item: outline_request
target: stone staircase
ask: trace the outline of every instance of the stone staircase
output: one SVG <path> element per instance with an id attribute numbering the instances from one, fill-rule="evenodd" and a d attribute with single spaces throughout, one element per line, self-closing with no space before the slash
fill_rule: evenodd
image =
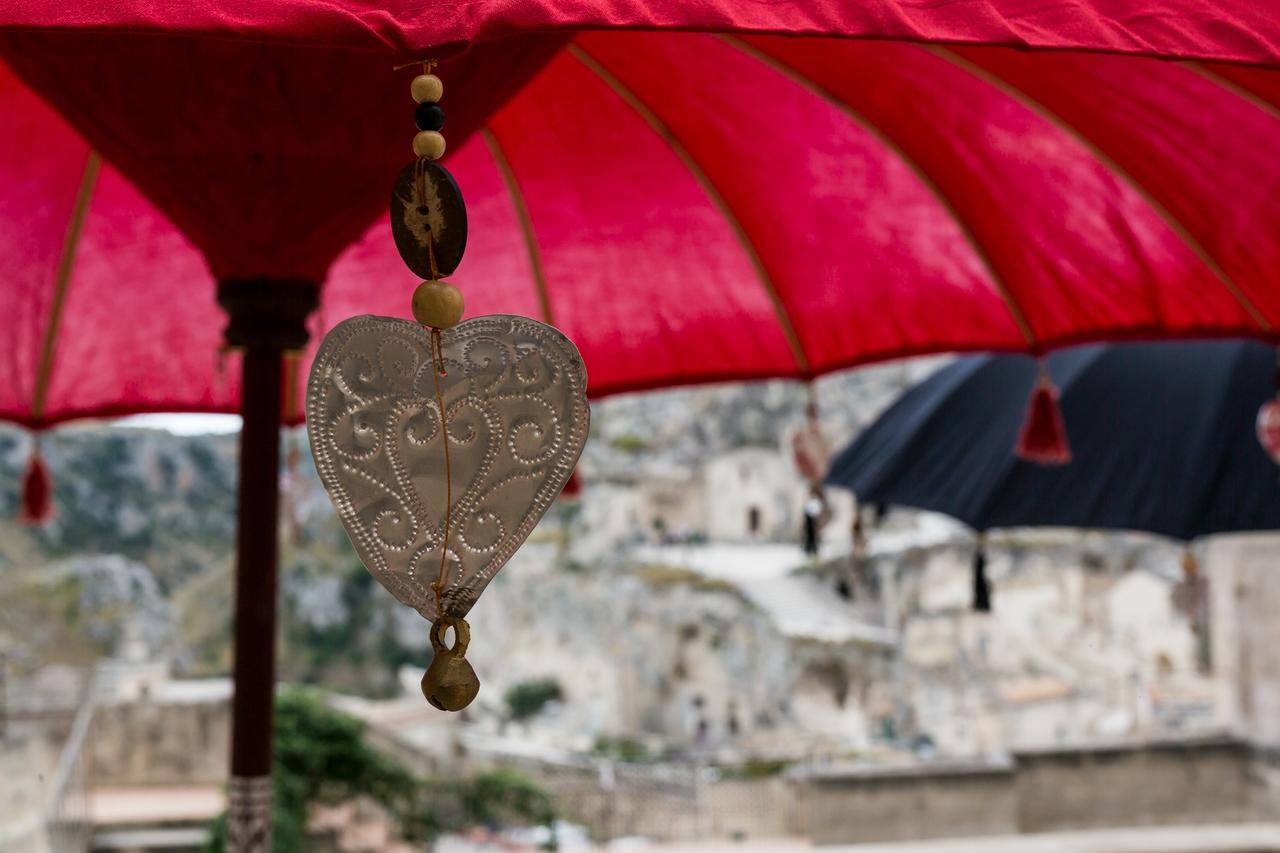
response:
<path id="1" fill-rule="evenodd" d="M 732 583 L 745 597 L 770 616 L 783 635 L 840 643 L 856 642 L 892 648 L 897 642 L 896 632 L 873 623 L 865 611 L 833 595 L 830 589 L 813 578 L 794 572 L 805 560 L 796 545 L 767 543 L 745 545 L 715 543 L 701 546 L 648 546 L 637 549 L 637 559 L 689 569 L 707 577 Z"/>

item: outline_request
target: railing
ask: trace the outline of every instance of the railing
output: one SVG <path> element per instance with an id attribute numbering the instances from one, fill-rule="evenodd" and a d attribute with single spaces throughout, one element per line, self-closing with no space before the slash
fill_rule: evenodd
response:
<path id="1" fill-rule="evenodd" d="M 84 853 L 91 848 L 92 826 L 88 808 L 88 781 L 86 748 L 96 709 L 96 674 L 91 674 L 84 689 L 81 702 L 52 778 L 45 816 L 45 824 L 51 853 Z"/>

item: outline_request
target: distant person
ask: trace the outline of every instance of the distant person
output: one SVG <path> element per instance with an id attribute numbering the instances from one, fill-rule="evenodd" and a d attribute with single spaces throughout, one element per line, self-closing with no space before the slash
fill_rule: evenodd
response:
<path id="1" fill-rule="evenodd" d="M 859 503 L 855 508 L 853 515 L 851 531 L 851 543 L 852 547 L 851 554 L 854 558 L 865 556 L 867 545 L 867 541 L 863 517 L 862 507 Z"/>
<path id="2" fill-rule="evenodd" d="M 803 507 L 803 550 L 807 554 L 815 558 L 819 551 L 821 530 L 830 519 L 830 510 L 820 485 L 813 485 Z"/>

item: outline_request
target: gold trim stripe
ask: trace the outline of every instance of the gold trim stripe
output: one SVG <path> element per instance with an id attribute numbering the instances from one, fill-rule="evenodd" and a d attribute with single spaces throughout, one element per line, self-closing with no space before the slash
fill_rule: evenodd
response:
<path id="1" fill-rule="evenodd" d="M 101 166 L 101 158 L 97 152 L 90 152 L 86 160 L 63 241 L 56 270 L 49 312 L 43 335 L 32 397 L 31 418 L 37 423 L 44 415 L 56 344 L 78 245 Z"/>
<path id="2" fill-rule="evenodd" d="M 694 158 L 657 115 L 626 86 L 577 44 L 571 43 L 566 48 L 568 53 L 583 64 L 648 123 L 651 128 L 672 150 L 724 218 L 758 276 L 759 282 L 769 298 L 777 321 L 799 369 L 807 377 L 810 372 L 810 366 L 789 313 L 772 279 L 742 226 L 717 188 Z"/>
<path id="3" fill-rule="evenodd" d="M 516 213 L 526 247 L 543 321 L 550 325 L 555 325 L 549 294 L 540 252 L 524 196 L 502 147 L 491 130 L 487 127 L 482 130 L 482 135 L 500 172 Z"/>
<path id="4" fill-rule="evenodd" d="M 945 61 L 994 87 L 1034 112 L 1078 142 L 1104 166 L 1120 178 L 1138 194 L 1177 237 L 1197 256 L 1262 330 L 1272 332 L 1273 326 L 1236 283 L 1186 227 L 1135 178 L 1077 128 L 1060 115 L 1012 83 L 968 61 L 946 48 L 931 46 L 924 48 Z"/>
<path id="5" fill-rule="evenodd" d="M 835 107 L 870 134 L 907 166 L 943 209 L 947 211 L 987 273 L 992 285 L 1029 348 L 1034 351 L 1037 346 L 1034 332 L 1021 307 L 1013 296 L 990 254 L 959 213 L 948 196 L 921 165 L 904 150 L 885 132 L 863 114 L 829 90 L 806 77 L 788 65 L 733 36 L 723 34 L 720 38 Z"/>

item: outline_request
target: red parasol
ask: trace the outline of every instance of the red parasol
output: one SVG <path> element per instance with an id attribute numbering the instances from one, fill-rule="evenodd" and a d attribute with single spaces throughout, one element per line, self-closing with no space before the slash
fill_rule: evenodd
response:
<path id="1" fill-rule="evenodd" d="M 943 48 L 879 42 L 641 33 L 580 35 L 464 142 L 497 96 L 465 109 L 468 90 L 449 89 L 451 166 L 469 200 L 473 245 L 456 277 L 472 314 L 504 310 L 548 318 L 576 340 L 589 364 L 593 395 L 682 383 L 781 376 L 804 378 L 867 361 L 936 350 L 1043 350 L 1086 339 L 1269 334 L 1280 318 L 1280 298 L 1268 278 L 1280 262 L 1280 208 L 1271 189 L 1280 179 L 1280 71 L 1069 52 L 1036 55 L 999 48 Z M 198 250 L 115 169 L 87 170 L 88 148 L 11 76 L 0 78 L 0 106 L 16 130 L 0 141 L 0 209 L 16 227 L 0 236 L 11 282 L 0 294 L 10 382 L 0 389 L 0 416 L 37 427 L 80 416 L 146 411 L 237 411 L 236 371 L 219 371 L 215 289 L 200 249 L 221 278 L 327 279 L 313 330 L 359 312 L 401 314 L 412 279 L 395 253 L 381 209 L 404 147 L 403 81 L 382 57 L 359 66 L 369 91 L 342 81 L 342 59 L 303 59 L 271 93 L 205 102 L 183 85 L 138 118 L 123 99 L 99 123 L 82 103 L 116 94 L 146 104 L 157 93 L 125 82 L 174 76 L 181 46 L 154 71 L 99 46 L 87 66 L 119 88 L 58 96 L 86 132 L 104 128 L 99 142 L 196 241 Z M 537 41 L 527 61 L 498 60 L 503 71 L 537 66 L 551 49 Z M 259 117 L 239 142 L 238 110 Z M 43 51 L 15 57 L 27 71 L 48 57 Z M 267 125 L 273 107 L 288 102 L 289 120 Z M 52 87 L 63 77 L 38 67 L 33 76 Z M 231 91 L 254 92 L 247 70 Z"/>
<path id="2" fill-rule="evenodd" d="M 282 410 L 281 352 L 304 345 L 304 321 L 325 281 L 313 331 L 359 311 L 403 315 L 414 282 L 395 254 L 381 217 L 394 173 L 410 158 L 405 82 L 390 66 L 431 53 L 443 56 L 452 168 L 469 200 L 471 248 L 456 277 L 472 315 L 497 310 L 540 316 L 563 328 L 582 348 L 595 395 L 670 384 L 776 376 L 808 377 L 866 361 L 932 350 L 1042 350 L 1091 338 L 1273 334 L 1280 302 L 1267 277 L 1279 261 L 1280 19 L 1265 4 L 1179 0 L 1034 4 L 1016 0 L 970 0 L 940 5 L 878 3 L 651 3 L 485 2 L 437 6 L 242 0 L 199 7 L 132 0 L 87 10 L 44 1 L 0 4 L 0 52 L 117 170 L 107 167 L 9 74 L 0 79 L 0 105 L 13 130 L 0 139 L 0 249 L 8 268 L 0 324 L 7 338 L 0 416 L 40 428 L 72 417 L 142 411 L 236 411 L 240 385 L 217 370 L 221 303 L 233 316 L 225 339 L 245 349 L 237 632 L 237 676 L 233 802 L 245 809 L 268 772 L 274 575 L 276 424 L 301 412 L 292 394 Z"/>

